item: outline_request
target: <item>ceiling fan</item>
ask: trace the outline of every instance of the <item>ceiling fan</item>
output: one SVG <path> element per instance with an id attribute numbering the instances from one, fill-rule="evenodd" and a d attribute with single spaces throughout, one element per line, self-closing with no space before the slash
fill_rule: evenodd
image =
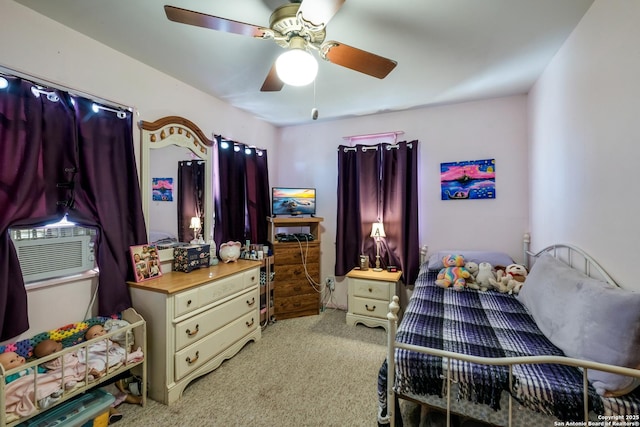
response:
<path id="1" fill-rule="evenodd" d="M 357 48 L 335 41 L 325 41 L 327 24 L 346 0 L 306 0 L 292 2 L 278 7 L 271 15 L 268 28 L 167 5 L 163 6 L 168 19 L 175 22 L 264 39 L 271 39 L 284 48 L 290 50 L 316 51 L 320 57 L 332 63 L 381 79 L 385 78 L 396 66 L 397 62 Z M 271 68 L 262 86 L 260 91 L 279 91 L 285 85 L 276 72 L 276 62 Z"/>

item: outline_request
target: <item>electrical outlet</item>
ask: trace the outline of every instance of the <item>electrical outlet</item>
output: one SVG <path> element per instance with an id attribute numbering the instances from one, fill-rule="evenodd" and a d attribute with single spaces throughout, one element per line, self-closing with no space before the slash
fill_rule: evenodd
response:
<path id="1" fill-rule="evenodd" d="M 333 277 L 327 277 L 325 280 L 326 285 L 331 291 L 335 290 L 335 278 Z"/>

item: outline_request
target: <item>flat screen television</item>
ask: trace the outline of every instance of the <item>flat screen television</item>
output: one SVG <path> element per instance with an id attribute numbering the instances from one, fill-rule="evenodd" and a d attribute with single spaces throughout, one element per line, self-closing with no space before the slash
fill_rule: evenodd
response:
<path id="1" fill-rule="evenodd" d="M 288 216 L 309 215 L 314 216 L 316 213 L 316 192 L 315 188 L 300 188 L 278 187 L 272 187 L 272 216 Z"/>

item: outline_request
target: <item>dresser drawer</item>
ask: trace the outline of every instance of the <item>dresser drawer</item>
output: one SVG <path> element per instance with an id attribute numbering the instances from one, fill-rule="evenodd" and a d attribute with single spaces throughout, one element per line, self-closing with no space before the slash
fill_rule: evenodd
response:
<path id="1" fill-rule="evenodd" d="M 259 284 L 260 278 L 260 271 L 259 269 L 255 269 L 253 270 L 247 271 L 243 273 L 243 278 L 244 288 L 248 288 Z"/>
<path id="2" fill-rule="evenodd" d="M 319 306 L 319 294 L 315 293 L 313 294 L 309 294 L 277 298 L 277 299 L 274 305 L 274 312 L 276 316 L 292 312 L 313 312 L 313 314 L 318 314 Z"/>
<path id="3" fill-rule="evenodd" d="M 188 313 L 196 309 L 200 306 L 198 299 L 198 289 L 193 289 L 179 293 L 174 296 L 174 316 L 177 317 Z"/>
<path id="4" fill-rule="evenodd" d="M 286 281 L 276 280 L 274 287 L 274 296 L 279 298 L 282 297 L 311 294 L 318 294 L 305 277 L 305 278 L 297 280 L 290 280 Z"/>
<path id="5" fill-rule="evenodd" d="M 367 298 L 384 300 L 388 302 L 390 293 L 389 292 L 390 288 L 392 288 L 395 294 L 395 283 L 379 281 L 356 279 L 350 279 L 353 284 L 353 295 L 355 296 Z"/>
<path id="6" fill-rule="evenodd" d="M 384 300 L 372 299 L 357 297 L 353 297 L 352 301 L 353 301 L 352 307 L 349 307 L 349 312 L 356 314 L 364 315 L 369 317 L 386 318 L 388 310 L 389 300 Z"/>
<path id="7" fill-rule="evenodd" d="M 246 288 L 245 287 L 243 279 L 243 273 L 231 276 L 204 285 L 199 288 L 199 299 L 202 306 L 218 301 L 228 296 L 241 291 Z"/>
<path id="8" fill-rule="evenodd" d="M 258 313 L 252 311 L 209 335 L 175 354 L 175 381 L 177 381 L 204 364 L 244 336 L 256 329 L 259 324 Z"/>
<path id="9" fill-rule="evenodd" d="M 301 264 L 297 265 L 290 265 L 278 266 L 275 272 L 275 280 L 279 282 L 286 281 L 302 281 L 307 282 L 305 267 Z M 306 272 L 317 282 L 319 281 L 319 266 L 316 262 L 315 264 L 308 264 Z"/>
<path id="10" fill-rule="evenodd" d="M 255 290 L 245 293 L 224 304 L 215 307 L 203 313 L 199 314 L 179 323 L 175 327 L 175 350 L 177 351 L 205 337 L 212 332 L 220 328 L 241 316 L 254 310 L 256 310 L 259 299 L 259 294 L 257 288 Z"/>
<path id="11" fill-rule="evenodd" d="M 283 244 L 278 244 L 274 251 L 274 262 L 276 274 L 281 266 L 290 265 L 302 265 L 303 256 L 301 255 L 304 254 L 304 258 L 307 264 L 315 264 L 319 263 L 320 257 L 320 248 L 319 243 L 311 243 L 308 248 L 304 242 L 302 245 L 302 253 L 300 247 L 296 244 L 283 246 Z"/>

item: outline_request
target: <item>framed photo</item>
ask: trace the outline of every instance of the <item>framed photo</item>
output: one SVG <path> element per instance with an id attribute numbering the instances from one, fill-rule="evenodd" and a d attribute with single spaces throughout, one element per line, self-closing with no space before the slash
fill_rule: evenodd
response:
<path id="1" fill-rule="evenodd" d="M 130 246 L 131 257 L 134 273 L 135 281 L 139 282 L 162 276 L 158 251 L 155 245 L 147 244 L 145 245 Z"/>

